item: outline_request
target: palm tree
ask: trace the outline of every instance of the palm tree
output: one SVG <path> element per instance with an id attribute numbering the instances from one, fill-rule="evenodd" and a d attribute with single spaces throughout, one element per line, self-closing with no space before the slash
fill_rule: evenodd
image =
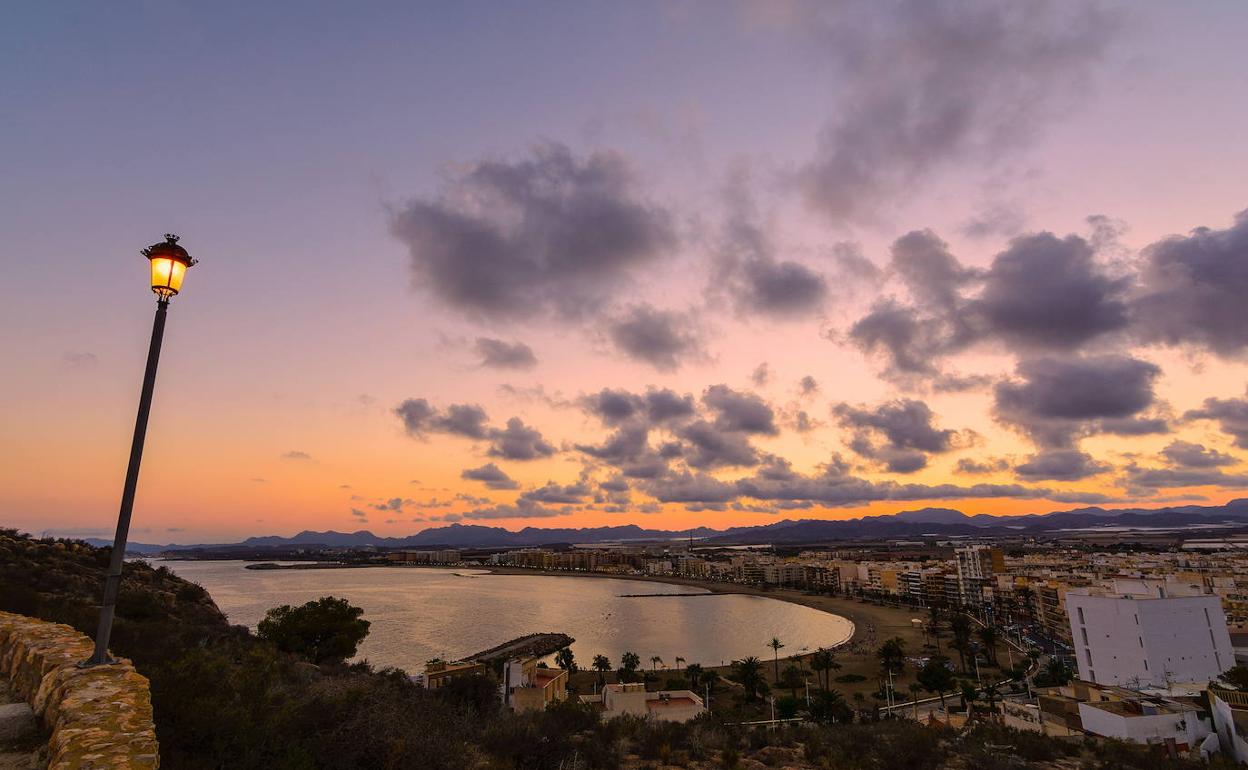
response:
<path id="1" fill-rule="evenodd" d="M 605 675 L 607 671 L 611 670 L 612 665 L 610 659 L 604 655 L 598 654 L 593 657 L 592 664 L 593 669 L 598 672 L 598 682 L 600 687 L 605 685 Z"/>
<path id="2" fill-rule="evenodd" d="M 841 665 L 835 660 L 835 656 L 832 650 L 825 648 L 819 648 L 812 654 L 810 663 L 811 669 L 821 676 L 822 680 L 822 689 L 826 691 L 830 688 L 830 682 L 831 672 L 840 669 Z"/>
<path id="3" fill-rule="evenodd" d="M 676 668 L 679 673 L 681 668 L 681 664 L 686 662 L 684 658 L 678 655 L 675 659 Z"/>
<path id="4" fill-rule="evenodd" d="M 778 638 L 774 637 L 767 645 L 773 649 L 774 666 L 775 680 L 779 681 L 778 651 L 785 646 Z"/>
<path id="5" fill-rule="evenodd" d="M 716 688 L 721 677 L 718 671 L 711 669 L 700 673 L 700 678 L 707 691 L 713 694 L 716 690 Z"/>
<path id="6" fill-rule="evenodd" d="M 974 714 L 974 704 L 978 697 L 978 692 L 974 684 L 968 681 L 963 681 L 961 696 L 963 704 L 967 711 L 967 720 L 970 721 Z"/>
<path id="7" fill-rule="evenodd" d="M 854 700 L 858 717 L 861 723 L 863 712 L 862 708 L 866 698 L 862 692 L 853 692 L 852 699 Z"/>
<path id="8" fill-rule="evenodd" d="M 734 661 L 732 665 L 734 677 L 744 689 L 748 700 L 756 700 L 765 684 L 762 662 L 755 656 L 750 656 L 738 661 Z"/>
<path id="9" fill-rule="evenodd" d="M 1060 686 L 1067 684 L 1073 679 L 1073 674 L 1069 666 L 1060 659 L 1055 657 L 1050 659 L 1046 665 L 1044 672 L 1053 685 Z"/>
<path id="10" fill-rule="evenodd" d="M 807 672 L 798 665 L 788 665 L 783 673 L 783 676 L 779 683 L 782 686 L 790 689 L 793 698 L 797 699 L 797 689 L 805 685 Z"/>
<path id="11" fill-rule="evenodd" d="M 965 615 L 957 613 L 950 622 L 950 627 L 953 638 L 952 645 L 959 653 L 961 668 L 964 674 L 967 670 L 967 653 L 971 648 L 971 639 L 972 631 L 970 621 Z"/>
<path id="12" fill-rule="evenodd" d="M 663 662 L 660 656 L 655 655 L 650 658 L 652 665 L 652 671 L 657 670 L 657 665 Z"/>
<path id="13" fill-rule="evenodd" d="M 992 626 L 983 626 L 977 630 L 977 634 L 980 640 L 983 644 L 990 663 L 997 666 L 997 660 L 996 645 L 999 638 L 998 631 Z"/>
<path id="14" fill-rule="evenodd" d="M 1000 695 L 1000 693 L 995 684 L 989 683 L 983 687 L 984 699 L 987 701 L 990 718 L 995 720 L 997 717 L 995 705 Z"/>
<path id="15" fill-rule="evenodd" d="M 640 657 L 634 652 L 628 651 L 623 654 L 621 660 L 620 676 L 621 681 L 632 681 L 633 678 L 641 663 Z"/>
<path id="16" fill-rule="evenodd" d="M 935 656 L 919 671 L 917 677 L 920 684 L 930 693 L 934 693 L 940 698 L 941 710 L 945 710 L 945 692 L 951 689 L 955 682 L 953 675 L 947 664 L 947 658 L 940 656 Z"/>
<path id="17" fill-rule="evenodd" d="M 564 647 L 557 651 L 555 658 L 556 665 L 570 674 L 575 673 L 577 668 L 574 657 L 574 654 L 570 647 Z"/>
<path id="18" fill-rule="evenodd" d="M 837 690 L 827 690 L 818 692 L 811 702 L 810 715 L 815 721 L 823 723 L 836 722 L 837 713 L 843 709 L 847 710 L 842 702 L 842 695 Z"/>
<path id="19" fill-rule="evenodd" d="M 923 630 L 926 635 L 931 638 L 936 654 L 940 654 L 940 638 L 942 634 L 941 630 L 934 624 L 930 623 L 923 626 Z"/>
<path id="20" fill-rule="evenodd" d="M 691 683 L 691 687 L 695 689 L 699 686 L 699 681 L 703 675 L 703 667 L 698 663 L 693 663 L 686 666 L 685 673 Z"/>
<path id="21" fill-rule="evenodd" d="M 940 654 L 940 639 L 943 634 L 943 613 L 939 605 L 933 604 L 930 608 L 930 619 L 924 630 L 931 636 L 937 654 Z"/>
<path id="22" fill-rule="evenodd" d="M 905 649 L 904 640 L 899 637 L 895 637 L 888 640 L 878 649 L 877 654 L 886 673 L 899 674 L 904 669 L 905 657 Z"/>
<path id="23" fill-rule="evenodd" d="M 918 694 L 923 690 L 923 686 L 917 682 L 912 682 L 908 687 L 909 692 L 911 693 L 914 719 L 918 722 L 917 708 Z"/>

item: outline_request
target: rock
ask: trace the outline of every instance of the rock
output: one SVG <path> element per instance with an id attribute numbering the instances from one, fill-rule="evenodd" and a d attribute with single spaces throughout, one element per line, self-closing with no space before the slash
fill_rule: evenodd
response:
<path id="1" fill-rule="evenodd" d="M 27 703 L 15 703 L 11 704 L 0 705 L 0 742 L 10 742 L 26 740 L 36 735 L 38 731 L 38 724 L 33 710 Z"/>
<path id="2" fill-rule="evenodd" d="M 767 746 L 753 753 L 753 758 L 762 762 L 771 767 L 779 767 L 783 765 L 801 765 L 802 752 L 800 749 L 777 746 Z"/>

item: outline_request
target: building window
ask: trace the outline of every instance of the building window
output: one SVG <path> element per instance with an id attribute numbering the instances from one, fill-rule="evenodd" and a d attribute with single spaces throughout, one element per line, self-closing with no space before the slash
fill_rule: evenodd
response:
<path id="1" fill-rule="evenodd" d="M 1080 624 L 1084 624 L 1086 622 L 1084 616 L 1084 611 L 1082 607 L 1077 608 L 1078 617 Z"/>
<path id="2" fill-rule="evenodd" d="M 1138 640 L 1140 648 L 1142 648 L 1144 647 L 1142 637 L 1138 637 Z"/>
<path id="3" fill-rule="evenodd" d="M 1149 670 L 1148 660 L 1144 658 L 1143 662 L 1145 671 Z"/>
<path id="4" fill-rule="evenodd" d="M 1086 648 L 1089 643 L 1088 637 L 1087 633 L 1086 628 L 1081 628 L 1082 640 Z"/>
<path id="5" fill-rule="evenodd" d="M 1086 647 L 1084 649 L 1086 662 L 1090 667 L 1092 664 L 1092 659 L 1090 651 L 1090 648 Z"/>

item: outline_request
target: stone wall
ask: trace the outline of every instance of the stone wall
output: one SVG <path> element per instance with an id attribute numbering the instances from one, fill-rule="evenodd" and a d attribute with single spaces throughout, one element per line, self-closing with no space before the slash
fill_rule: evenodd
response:
<path id="1" fill-rule="evenodd" d="M 50 770 L 118 768 L 158 768 L 159 762 L 148 680 L 137 673 L 128 659 L 106 666 L 79 668 L 76 664 L 89 658 L 94 648 L 89 638 L 70 627 L 0 611 L 0 674 L 12 682 L 14 691 L 29 702 L 50 732 L 48 752 Z"/>

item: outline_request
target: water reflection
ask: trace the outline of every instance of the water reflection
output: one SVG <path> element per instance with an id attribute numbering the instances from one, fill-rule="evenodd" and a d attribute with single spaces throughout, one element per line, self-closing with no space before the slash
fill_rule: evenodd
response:
<path id="1" fill-rule="evenodd" d="M 162 563 L 180 575 L 205 587 L 233 623 L 255 627 L 267 609 L 282 604 L 297 604 L 331 594 L 361 606 L 373 627 L 359 654 L 374 664 L 418 671 L 430 657 L 461 657 L 531 632 L 565 632 L 578 640 L 572 647 L 580 664 L 587 667 L 594 654 L 606 654 L 616 666 L 623 651 L 635 651 L 649 669 L 651 656 L 659 655 L 667 666 L 674 666 L 675 657 L 714 666 L 748 655 L 770 656 L 766 643 L 774 636 L 784 641 L 787 655 L 839 643 L 851 636 L 853 625 L 842 617 L 772 599 L 751 596 L 714 594 L 686 586 L 608 579 L 529 575 L 495 575 L 473 570 L 390 568 L 248 571 L 240 561 L 168 561 Z"/>

